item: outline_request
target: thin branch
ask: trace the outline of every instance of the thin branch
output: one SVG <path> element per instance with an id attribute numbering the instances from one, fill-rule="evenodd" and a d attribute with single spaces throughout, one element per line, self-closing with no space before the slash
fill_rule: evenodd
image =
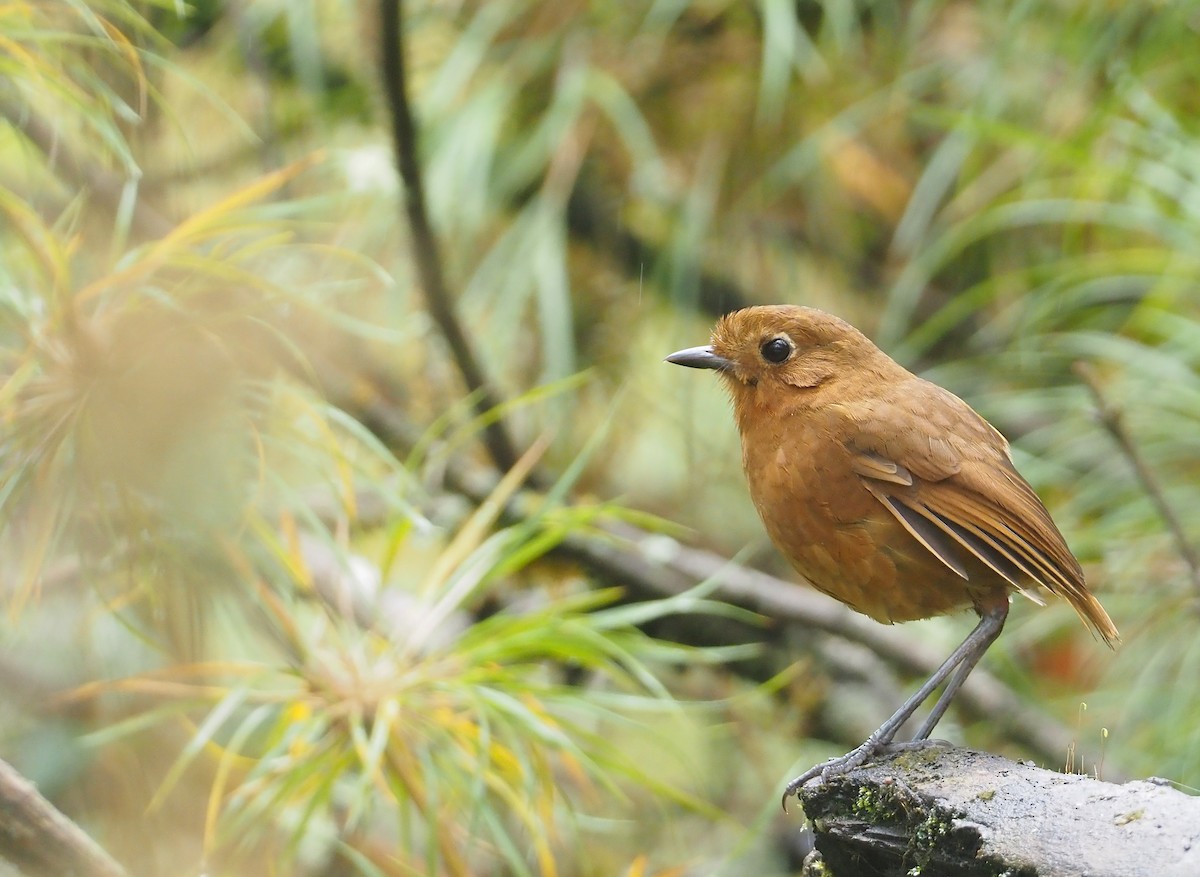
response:
<path id="1" fill-rule="evenodd" d="M 1189 539 L 1180 518 L 1167 499 L 1161 485 L 1125 426 L 1122 411 L 1108 400 L 1095 370 L 1086 362 L 1076 362 L 1074 369 L 1089 391 L 1097 407 L 1097 417 L 1102 427 L 1108 432 L 1130 464 L 1137 479 L 1155 507 L 1173 537 L 1179 553 L 1190 569 L 1194 589 L 1200 593 L 1200 552 Z"/>
<path id="2" fill-rule="evenodd" d="M 65 874 L 80 877 L 128 877 L 127 872 L 74 823 L 39 794 L 35 786 L 7 763 L 0 759 L 0 855 L 32 877 L 60 877 Z"/>
<path id="3" fill-rule="evenodd" d="M 382 66 L 384 83 L 393 129 L 393 140 L 398 169 L 404 183 L 405 208 L 411 232 L 413 254 L 429 311 L 442 334 L 465 383 L 475 400 L 474 407 L 480 415 L 498 407 L 499 400 L 489 385 L 457 316 L 445 279 L 437 241 L 429 222 L 422 173 L 418 156 L 418 133 L 411 109 L 406 74 L 405 43 L 401 0 L 380 0 Z M 490 456 L 497 467 L 505 471 L 513 467 L 519 456 L 503 422 L 497 418 L 489 421 L 485 428 L 485 442 Z"/>

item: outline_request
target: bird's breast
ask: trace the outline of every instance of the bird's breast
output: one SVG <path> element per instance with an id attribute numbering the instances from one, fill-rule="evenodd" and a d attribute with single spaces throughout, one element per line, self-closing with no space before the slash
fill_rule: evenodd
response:
<path id="1" fill-rule="evenodd" d="M 852 455 L 844 442 L 816 417 L 793 416 L 765 419 L 742 433 L 743 464 L 753 502 L 773 543 L 810 584 L 858 611 L 885 623 L 929 617 L 972 606 L 974 599 L 966 581 L 933 558 L 869 492 L 851 466 Z"/>

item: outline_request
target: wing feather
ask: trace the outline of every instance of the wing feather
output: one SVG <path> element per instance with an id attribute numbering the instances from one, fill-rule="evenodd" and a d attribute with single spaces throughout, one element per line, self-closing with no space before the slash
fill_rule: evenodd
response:
<path id="1" fill-rule="evenodd" d="M 911 486 L 913 482 L 913 476 L 907 469 L 888 459 L 874 452 L 866 451 L 854 455 L 852 459 L 852 469 L 861 477 L 880 481 L 884 481 L 905 486 Z"/>
<path id="2" fill-rule="evenodd" d="M 854 449 L 853 467 L 863 484 L 902 526 L 939 561 L 965 579 L 969 578 L 960 552 L 966 552 L 1020 591 L 1038 602 L 1043 602 L 1025 589 L 1030 584 L 1040 585 L 1069 602 L 1083 620 L 1110 645 L 1118 641 L 1118 633 L 1104 610 L 1087 589 L 1082 570 L 1040 500 L 1014 468 L 1005 453 L 973 459 L 946 456 L 937 473 L 924 466 L 926 477 L 918 476 L 906 457 L 892 460 L 877 447 Z"/>
<path id="3" fill-rule="evenodd" d="M 864 485 L 893 515 L 904 528 L 933 555 L 951 570 L 965 580 L 969 580 L 969 576 L 964 566 L 956 554 L 947 544 L 940 530 L 930 518 L 923 514 L 921 510 L 913 507 L 873 485 L 869 480 L 864 480 Z"/>

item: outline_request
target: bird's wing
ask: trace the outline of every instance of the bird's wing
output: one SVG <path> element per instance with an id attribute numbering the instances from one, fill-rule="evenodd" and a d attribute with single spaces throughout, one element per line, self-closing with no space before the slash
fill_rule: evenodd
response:
<path id="1" fill-rule="evenodd" d="M 938 392 L 937 404 L 921 405 L 919 399 L 905 399 L 903 404 L 873 404 L 850 411 L 852 426 L 847 447 L 851 454 L 851 466 L 866 488 L 922 546 L 958 575 L 969 578 L 962 554 L 966 551 L 1026 595 L 1038 599 L 1024 588 L 1033 582 L 1068 600 L 1083 619 L 1111 644 L 1118 635 L 1110 619 L 1087 590 L 1082 571 L 1037 495 L 1012 465 L 1005 439 L 956 396 L 924 382 L 921 390 Z"/>

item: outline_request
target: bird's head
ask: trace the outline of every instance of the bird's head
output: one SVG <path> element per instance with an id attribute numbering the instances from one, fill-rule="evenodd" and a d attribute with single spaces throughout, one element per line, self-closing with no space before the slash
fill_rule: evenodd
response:
<path id="1" fill-rule="evenodd" d="M 891 361 L 864 335 L 844 320 L 820 310 L 800 306 L 778 305 L 750 307 L 730 313 L 721 318 L 713 330 L 710 345 L 682 350 L 667 357 L 666 361 L 683 366 L 716 370 L 725 378 L 737 401 L 763 390 L 812 388 L 864 368 L 879 368 Z"/>

